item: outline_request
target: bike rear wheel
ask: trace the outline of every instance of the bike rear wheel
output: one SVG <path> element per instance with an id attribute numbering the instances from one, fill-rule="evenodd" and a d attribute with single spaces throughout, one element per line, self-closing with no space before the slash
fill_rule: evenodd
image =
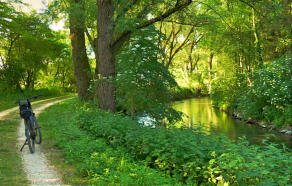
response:
<path id="1" fill-rule="evenodd" d="M 34 120 L 34 127 L 35 139 L 35 143 L 40 144 L 41 144 L 42 140 L 42 136 L 40 128 L 36 119 L 37 118 L 32 119 Z"/>
<path id="2" fill-rule="evenodd" d="M 27 122 L 28 128 L 28 132 L 27 141 L 29 148 L 30 152 L 33 153 L 35 152 L 35 136 L 33 126 L 30 120 L 29 119 L 25 122 Z"/>

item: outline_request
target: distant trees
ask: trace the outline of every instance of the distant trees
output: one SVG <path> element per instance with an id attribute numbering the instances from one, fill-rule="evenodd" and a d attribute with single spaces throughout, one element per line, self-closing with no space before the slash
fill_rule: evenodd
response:
<path id="1" fill-rule="evenodd" d="M 67 47 L 66 45 L 60 42 L 61 36 L 51 30 L 44 16 L 34 13 L 30 15 L 21 12 L 17 12 L 10 3 L 0 2 L 1 9 L 0 14 L 1 14 L 0 23 L 0 82 L 1 89 L 11 89 L 34 88 L 39 81 L 40 76 L 40 71 L 46 71 L 48 65 L 53 63 Z"/>

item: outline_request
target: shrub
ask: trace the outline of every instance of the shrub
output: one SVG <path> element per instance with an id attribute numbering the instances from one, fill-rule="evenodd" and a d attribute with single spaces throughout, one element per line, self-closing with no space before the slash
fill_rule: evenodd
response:
<path id="1" fill-rule="evenodd" d="M 163 64 L 159 62 L 163 55 L 163 51 L 158 48 L 160 32 L 153 26 L 142 29 L 135 34 L 134 34 L 130 40 L 126 50 L 121 51 L 117 57 L 117 68 L 118 72 L 116 77 L 117 95 L 120 109 L 121 108 L 133 117 L 136 115 L 140 116 L 146 113 L 156 120 L 160 125 L 165 117 L 170 121 L 180 119 L 179 114 L 168 105 L 171 99 L 170 89 L 174 89 L 177 85 L 173 77 L 173 76 Z"/>
<path id="2" fill-rule="evenodd" d="M 291 120 L 289 116 L 289 110 L 291 110 L 292 100 L 292 68 L 291 70 L 292 62 L 292 55 L 286 56 L 274 61 L 270 64 L 256 72 L 255 73 L 253 79 L 252 86 L 248 88 L 246 92 L 243 92 L 243 96 L 238 98 L 238 110 L 241 110 L 246 116 L 255 118 L 256 119 L 262 119 L 268 122 L 274 122 L 278 126 L 288 125 L 292 125 Z"/>
<path id="3" fill-rule="evenodd" d="M 237 74 L 233 77 L 228 78 L 221 78 L 214 81 L 212 85 L 211 97 L 214 102 L 214 104 L 224 109 L 229 109 L 232 111 L 241 113 L 246 118 L 252 117 L 251 118 L 259 120 L 263 120 L 269 123 L 274 123 L 278 126 L 292 126 L 291 117 L 292 93 L 292 68 L 291 70 L 292 62 L 292 55 L 288 55 L 274 61 L 261 69 L 251 74 L 246 75 L 242 74 Z M 251 80 L 251 86 L 247 86 L 247 76 L 250 76 Z"/>

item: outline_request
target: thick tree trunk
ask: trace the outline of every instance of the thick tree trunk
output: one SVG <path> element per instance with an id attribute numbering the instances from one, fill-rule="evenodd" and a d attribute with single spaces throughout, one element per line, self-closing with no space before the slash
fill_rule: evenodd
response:
<path id="1" fill-rule="evenodd" d="M 104 110 L 110 110 L 115 113 L 116 107 L 115 88 L 111 82 L 109 82 L 110 79 L 114 80 L 116 76 L 115 69 L 115 62 L 114 53 L 111 47 L 113 40 L 113 34 L 114 26 L 113 22 L 114 8 L 113 0 L 97 0 L 98 18 L 98 45 L 97 43 L 98 51 L 98 76 L 99 81 L 98 85 L 97 92 L 99 107 Z"/>
<path id="2" fill-rule="evenodd" d="M 85 28 L 84 5 L 84 1 L 82 0 L 71 0 L 70 2 L 70 6 L 71 10 L 69 15 L 70 27 L 70 33 L 71 43 L 74 71 L 74 75 L 75 77 L 77 90 L 79 98 L 83 100 L 88 100 L 89 98 L 89 94 L 88 89 L 90 84 L 91 76 L 90 66 L 89 63 L 87 53 L 86 54 L 85 38 L 84 31 L 85 33 Z"/>

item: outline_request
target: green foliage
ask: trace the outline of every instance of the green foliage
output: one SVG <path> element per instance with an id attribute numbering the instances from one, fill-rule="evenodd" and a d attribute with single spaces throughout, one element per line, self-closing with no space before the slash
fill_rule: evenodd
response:
<path id="1" fill-rule="evenodd" d="M 221 178 L 221 182 L 226 182 L 234 184 L 262 184 L 267 183 L 275 185 L 292 184 L 291 176 L 292 170 L 292 160 L 291 152 L 279 149 L 273 144 L 263 144 L 263 147 L 249 145 L 247 141 L 243 139 L 238 145 L 224 137 L 211 134 L 207 135 L 199 129 L 179 128 L 156 128 L 144 127 L 139 125 L 135 122 L 128 118 L 99 110 L 92 105 L 78 105 L 78 113 L 74 114 L 74 123 L 89 133 L 97 138 L 102 138 L 114 149 L 124 147 L 129 156 L 133 157 L 138 161 L 144 161 L 150 167 L 157 169 L 174 178 L 180 183 L 189 184 L 216 184 Z"/>
<path id="2" fill-rule="evenodd" d="M 292 125 L 291 120 L 292 93 L 292 78 L 291 80 L 292 72 L 292 55 L 288 55 L 274 61 L 266 67 L 261 69 L 255 73 L 253 78 L 252 85 L 244 92 L 242 96 L 238 98 L 238 109 L 242 111 L 244 115 L 249 116 L 256 119 L 263 119 L 268 122 L 274 122 L 277 126 L 288 125 Z"/>
<path id="3" fill-rule="evenodd" d="M 70 175 L 64 175 L 70 184 L 86 184 L 84 183 L 96 185 L 142 185 L 176 185 L 175 180 L 163 174 L 144 165 L 143 161 L 135 161 L 131 155 L 127 154 L 127 150 L 123 146 L 112 148 L 114 147 L 109 146 L 107 140 L 103 138 L 98 138 L 87 131 L 78 128 L 74 121 L 78 115 L 79 109 L 83 110 L 88 110 L 95 109 L 95 105 L 90 108 L 74 99 L 49 108 L 38 117 L 38 120 L 44 132 L 44 137 L 46 141 L 49 140 L 62 151 L 65 156 L 65 164 L 74 164 L 77 168 L 78 177 L 70 179 Z M 79 183 L 77 180 L 82 180 L 83 183 Z M 110 122 L 112 116 L 108 118 Z M 88 119 L 92 121 L 93 117 Z"/>
<path id="4" fill-rule="evenodd" d="M 171 96 L 169 89 L 174 89 L 177 85 L 169 71 L 160 63 L 158 61 L 162 56 L 162 52 L 157 46 L 159 34 L 157 30 L 153 26 L 138 31 L 134 34 L 129 42 L 128 47 L 119 54 L 117 58 L 118 64 L 117 66 L 118 72 L 116 80 L 117 90 L 119 105 L 133 115 L 135 111 L 139 115 L 145 112 L 149 114 L 158 121 L 162 121 L 166 116 L 169 121 L 178 119 L 179 115 L 170 107 L 166 104 L 171 100 Z"/>
<path id="5" fill-rule="evenodd" d="M 203 94 L 197 89 L 190 89 L 182 87 L 178 87 L 180 88 L 177 88 L 171 91 L 172 97 L 172 101 L 182 100 L 185 99 L 197 97 L 204 96 L 204 94 Z"/>
<path id="6" fill-rule="evenodd" d="M 247 78 L 244 74 L 240 74 L 232 78 L 222 78 L 218 79 L 213 82 L 211 96 L 214 101 L 214 104 L 224 109 L 230 109 L 233 111 L 241 113 L 245 118 L 251 118 L 260 120 L 264 120 L 270 123 L 274 123 L 278 126 L 291 126 L 292 124 L 291 119 L 292 91 L 292 83 L 291 79 L 292 71 L 291 72 L 292 61 L 291 54 L 274 61 L 263 68 L 253 73 L 251 80 L 251 86 L 248 86 Z"/>
<path id="7" fill-rule="evenodd" d="M 0 51 L 0 89 L 8 89 L 10 90 L 28 88 L 32 88 L 40 84 L 40 79 L 44 80 L 48 73 L 52 69 L 57 69 L 54 78 L 59 81 L 58 76 L 63 73 L 62 79 L 59 80 L 64 84 L 67 82 L 63 79 L 68 79 L 73 74 L 72 65 L 67 62 L 71 55 L 68 45 L 63 43 L 64 36 L 51 30 L 47 18 L 44 14 L 38 14 L 34 12 L 28 14 L 16 11 L 11 1 L 6 3 L 1 3 L 1 14 L 2 14 L 0 22 L 0 44 L 1 42 Z M 61 60 L 67 66 L 62 69 L 59 64 L 54 64 Z M 65 72 L 68 78 L 64 77 Z"/>
<path id="8" fill-rule="evenodd" d="M 218 156 L 218 154 L 213 153 L 214 161 L 213 159 L 210 167 L 213 173 L 220 173 L 220 174 L 224 180 L 232 184 L 244 185 L 247 183 L 250 185 L 289 185 L 292 183 L 292 179 L 291 175 L 292 171 L 291 153 L 285 153 L 278 147 L 274 144 L 270 144 L 265 140 L 263 145 L 261 147 L 257 146 L 253 146 L 249 145 L 245 139 L 241 139 L 241 141 L 236 145 L 233 144 L 228 147 L 225 152 Z"/>
<path id="9" fill-rule="evenodd" d="M 211 88 L 212 86 L 211 93 L 211 97 L 214 105 L 225 110 L 229 109 L 233 109 L 236 105 L 232 105 L 238 97 L 240 92 L 244 91 L 247 87 L 247 80 L 245 76 L 245 75 L 237 73 L 236 73 L 231 76 L 227 78 L 225 77 L 220 77 L 212 81 Z"/>

